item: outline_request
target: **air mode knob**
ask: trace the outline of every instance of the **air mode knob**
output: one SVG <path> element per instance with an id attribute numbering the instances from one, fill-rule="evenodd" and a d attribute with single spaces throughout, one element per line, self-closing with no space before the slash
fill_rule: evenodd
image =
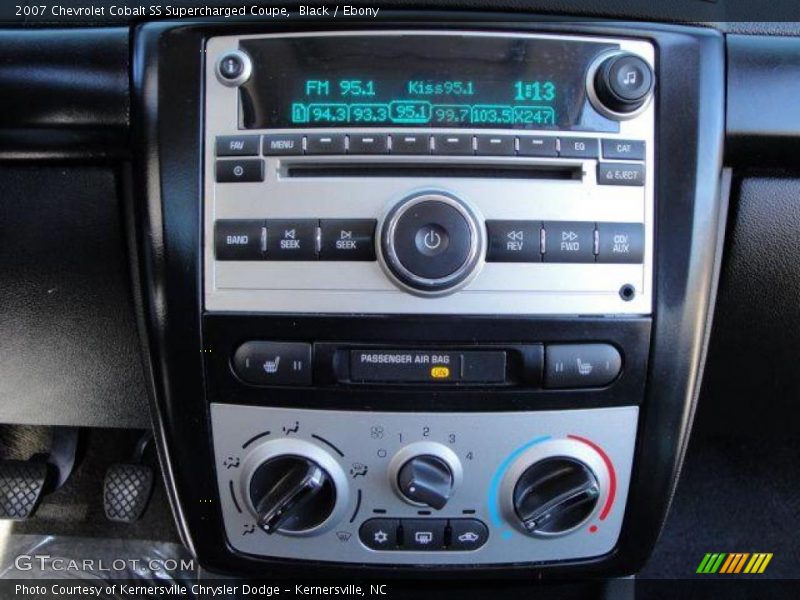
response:
<path id="1" fill-rule="evenodd" d="M 279 530 L 286 532 L 296 532 L 313 529 L 328 519 L 336 506 L 336 490 L 329 473 L 313 460 L 299 456 L 279 456 L 268 460 L 259 466 L 252 475 L 249 486 L 250 498 L 258 516 L 258 526 L 269 535 Z"/>
<path id="2" fill-rule="evenodd" d="M 395 205 L 384 220 L 381 230 L 381 252 L 384 265 L 391 278 L 401 287 L 418 295 L 433 296 L 451 293 L 467 284 L 476 274 L 482 262 L 485 251 L 485 239 L 484 228 L 474 210 L 465 202 L 451 195 L 439 192 L 426 192 L 409 197 Z"/>
<path id="3" fill-rule="evenodd" d="M 573 530 L 587 520 L 596 507 L 600 493 L 598 479 L 590 468 L 582 462 L 573 458 L 563 457 L 552 457 L 538 461 L 527 468 L 518 479 L 513 491 L 513 505 L 516 515 L 523 527 L 528 533 L 536 535 L 558 535 Z"/>
<path id="4" fill-rule="evenodd" d="M 654 84 L 655 77 L 651 66 L 641 57 L 628 53 L 617 53 L 603 59 L 594 71 L 594 75 L 589 85 L 595 96 L 594 100 L 597 108 L 609 116 L 623 119 L 634 115 L 638 110 L 644 106 L 650 97 Z"/>

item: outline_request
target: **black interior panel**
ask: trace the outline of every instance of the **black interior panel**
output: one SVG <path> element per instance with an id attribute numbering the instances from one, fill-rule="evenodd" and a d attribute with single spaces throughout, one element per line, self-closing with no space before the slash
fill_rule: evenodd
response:
<path id="1" fill-rule="evenodd" d="M 27 166 L 0 166 L 0 180 L 3 192 L 0 196 L 0 307 L 0 398 L 0 422 L 9 423 L 119 427 L 149 427 L 145 389 L 135 325 L 116 176 L 112 169 L 97 167 Z"/>

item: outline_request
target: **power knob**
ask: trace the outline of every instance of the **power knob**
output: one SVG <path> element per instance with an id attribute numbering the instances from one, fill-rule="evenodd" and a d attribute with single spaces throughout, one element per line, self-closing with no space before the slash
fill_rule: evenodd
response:
<path id="1" fill-rule="evenodd" d="M 287 535 L 314 535 L 330 528 L 340 519 L 347 504 L 348 496 L 347 479 L 341 467 L 326 451 L 315 445 L 301 440 L 282 439 L 267 442 L 256 448 L 245 460 L 244 496 L 255 516 L 258 527 L 268 534 L 280 533 Z"/>
<path id="2" fill-rule="evenodd" d="M 646 106 L 652 95 L 655 79 L 652 67 L 642 58 L 634 54 L 622 52 L 618 52 L 601 57 L 593 64 L 588 73 L 587 87 L 592 104 L 603 114 L 617 120 L 629 119 L 640 113 Z"/>
<path id="3" fill-rule="evenodd" d="M 485 229 L 476 211 L 464 201 L 450 194 L 432 191 L 414 195 L 403 200 L 393 207 L 385 217 L 381 230 L 380 250 L 383 266 L 390 278 L 401 288 L 415 294 L 425 296 L 439 296 L 452 293 L 468 284 L 481 268 L 485 251 Z"/>
<path id="4" fill-rule="evenodd" d="M 390 460 L 389 471 L 390 483 L 401 498 L 407 502 L 419 506 L 426 506 L 439 510 L 445 506 L 462 480 L 462 469 L 459 459 L 452 450 L 441 444 L 434 442 L 418 442 L 405 447 Z"/>
<path id="5" fill-rule="evenodd" d="M 502 506 L 506 519 L 522 532 L 536 537 L 550 537 L 568 534 L 578 529 L 593 517 L 608 497 L 610 486 L 610 472 L 604 460 L 592 446 L 576 439 L 567 438 L 548 441 L 534 446 L 517 458 L 505 474 L 502 484 Z"/>

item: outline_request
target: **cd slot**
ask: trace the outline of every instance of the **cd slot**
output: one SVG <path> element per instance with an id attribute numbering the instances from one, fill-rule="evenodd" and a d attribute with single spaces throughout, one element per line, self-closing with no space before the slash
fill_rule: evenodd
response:
<path id="1" fill-rule="evenodd" d="M 389 164 L 385 163 L 310 163 L 286 165 L 285 175 L 291 178 L 421 178 L 430 177 L 500 179 L 583 180 L 583 170 L 581 165 L 483 164 L 468 163 L 456 164 L 449 164 L 425 162 L 409 162 Z"/>

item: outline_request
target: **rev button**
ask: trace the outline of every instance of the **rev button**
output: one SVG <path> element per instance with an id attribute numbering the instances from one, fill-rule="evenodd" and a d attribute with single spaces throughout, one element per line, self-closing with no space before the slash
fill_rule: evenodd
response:
<path id="1" fill-rule="evenodd" d="M 487 262 L 541 262 L 540 239 L 541 223 L 537 221 L 491 220 L 486 222 L 488 237 L 488 243 Z"/>

